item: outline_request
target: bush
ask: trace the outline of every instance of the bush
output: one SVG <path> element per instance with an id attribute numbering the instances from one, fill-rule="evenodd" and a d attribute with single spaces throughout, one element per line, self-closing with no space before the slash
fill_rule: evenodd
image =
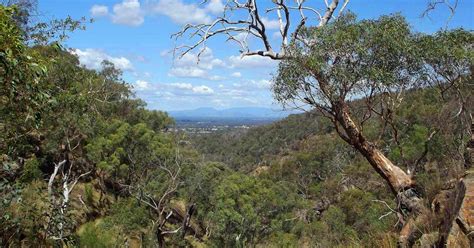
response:
<path id="1" fill-rule="evenodd" d="M 91 222 L 84 224 L 80 231 L 79 237 L 80 247 L 91 248 L 101 248 L 114 247 L 116 243 L 116 239 L 119 235 L 114 235 L 113 229 L 108 229 L 99 221 Z"/>
<path id="2" fill-rule="evenodd" d="M 39 168 L 39 161 L 35 158 L 37 157 L 33 157 L 33 158 L 26 160 L 24 164 L 22 173 L 20 177 L 20 181 L 24 183 L 27 183 L 32 181 L 36 179 L 40 179 L 42 175 L 42 173 L 40 169 Z"/>

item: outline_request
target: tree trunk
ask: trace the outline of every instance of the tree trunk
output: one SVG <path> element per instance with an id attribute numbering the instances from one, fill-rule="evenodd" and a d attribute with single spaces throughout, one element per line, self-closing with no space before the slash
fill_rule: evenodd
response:
<path id="1" fill-rule="evenodd" d="M 409 174 L 405 172 L 399 167 L 395 165 L 372 143 L 366 140 L 362 133 L 352 118 L 348 106 L 345 102 L 336 102 L 333 106 L 336 122 L 342 126 L 344 132 L 337 131 L 341 137 L 361 153 L 378 173 L 386 180 L 395 196 L 397 197 L 398 207 L 404 218 L 406 220 L 400 233 L 399 246 L 404 247 L 411 247 L 416 240 L 422 235 L 419 227 L 429 222 L 429 209 L 423 204 L 423 200 L 415 188 L 416 184 Z"/>
<path id="2" fill-rule="evenodd" d="M 351 117 L 347 104 L 343 103 L 339 103 L 335 108 L 337 122 L 342 126 L 347 137 L 342 137 L 345 140 L 362 154 L 379 174 L 387 181 L 395 195 L 399 193 L 414 187 L 415 183 L 410 176 L 400 168 L 396 166 L 371 142 L 367 141 Z"/>

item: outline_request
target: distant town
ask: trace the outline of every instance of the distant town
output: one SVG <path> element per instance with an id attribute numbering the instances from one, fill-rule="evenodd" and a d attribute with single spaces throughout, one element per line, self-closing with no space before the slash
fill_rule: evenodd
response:
<path id="1" fill-rule="evenodd" d="M 279 120 L 279 118 L 264 118 L 258 119 L 236 118 L 207 118 L 193 119 L 187 118 L 189 119 L 176 119 L 176 125 L 168 130 L 171 132 L 183 132 L 191 134 L 208 134 L 212 133 L 228 131 L 237 130 L 246 130 L 252 127 L 268 124 L 273 122 Z"/>

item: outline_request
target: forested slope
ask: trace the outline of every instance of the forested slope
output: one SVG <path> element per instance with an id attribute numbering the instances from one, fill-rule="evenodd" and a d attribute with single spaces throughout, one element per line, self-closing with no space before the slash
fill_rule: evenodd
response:
<path id="1" fill-rule="evenodd" d="M 236 169 L 261 178 L 268 178 L 273 181 L 284 182 L 294 185 L 299 195 L 310 203 L 312 213 L 323 213 L 328 210 L 341 209 L 343 216 L 343 222 L 355 231 L 357 239 L 375 234 L 386 235 L 397 229 L 397 214 L 391 211 L 397 206 L 389 206 L 393 200 L 390 196 L 390 190 L 357 152 L 341 140 L 325 117 L 312 113 L 291 116 L 273 124 L 255 128 L 241 133 L 221 133 L 192 137 L 193 143 L 196 149 L 204 154 L 205 158 L 227 163 Z M 455 100 L 439 109 L 439 93 L 434 87 L 408 91 L 405 102 L 397 109 L 397 119 L 390 123 L 381 122 L 375 117 L 369 120 L 370 124 L 364 131 L 381 146 L 391 159 L 403 165 L 405 169 L 410 170 L 423 187 L 419 189 L 427 197 L 427 201 L 432 202 L 440 190 L 452 187 L 453 180 L 463 175 L 465 163 L 462 153 L 463 148 L 459 147 L 457 132 L 462 124 L 449 118 Z M 351 103 L 356 106 L 365 103 L 362 98 Z M 469 244 L 467 240 L 457 240 L 461 246 Z M 392 136 L 393 130 L 397 131 L 397 137 Z M 424 240 L 425 244 L 431 241 Z"/>
<path id="2" fill-rule="evenodd" d="M 193 143 L 196 149 L 206 155 L 206 159 L 222 161 L 235 168 L 242 169 L 246 166 L 251 167 L 263 163 L 271 157 L 297 148 L 297 142 L 309 137 L 310 135 L 328 132 L 329 126 L 326 120 L 322 118 L 315 112 L 309 112 L 304 114 L 294 114 L 280 121 L 275 122 L 271 124 L 252 128 L 248 130 L 236 130 L 225 132 L 220 132 L 202 135 L 193 135 Z"/>

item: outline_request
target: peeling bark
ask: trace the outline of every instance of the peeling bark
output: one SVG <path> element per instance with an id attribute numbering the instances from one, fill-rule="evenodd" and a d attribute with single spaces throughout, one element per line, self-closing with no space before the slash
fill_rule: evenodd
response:
<path id="1" fill-rule="evenodd" d="M 416 184 L 410 175 L 394 164 L 372 143 L 367 140 L 362 133 L 357 125 L 352 118 L 347 103 L 341 101 L 333 102 L 332 108 L 334 112 L 335 120 L 341 125 L 343 130 L 337 130 L 342 139 L 351 145 L 361 153 L 378 173 L 384 178 L 389 185 L 397 199 L 398 205 L 398 209 L 404 217 L 405 221 L 399 236 L 399 247 L 411 247 L 416 240 L 420 238 L 422 234 L 419 227 L 427 224 L 430 220 L 430 211 L 424 204 L 422 198 L 416 189 Z"/>
<path id="2" fill-rule="evenodd" d="M 414 187 L 415 183 L 410 176 L 400 168 L 396 166 L 372 143 L 366 140 L 362 133 L 353 120 L 350 114 L 347 104 L 343 102 L 334 103 L 333 109 L 335 110 L 336 118 L 339 123 L 343 127 L 346 137 L 342 137 L 363 155 L 377 172 L 388 182 L 393 192 L 397 194 Z M 340 137 L 343 134 L 339 133 Z"/>

